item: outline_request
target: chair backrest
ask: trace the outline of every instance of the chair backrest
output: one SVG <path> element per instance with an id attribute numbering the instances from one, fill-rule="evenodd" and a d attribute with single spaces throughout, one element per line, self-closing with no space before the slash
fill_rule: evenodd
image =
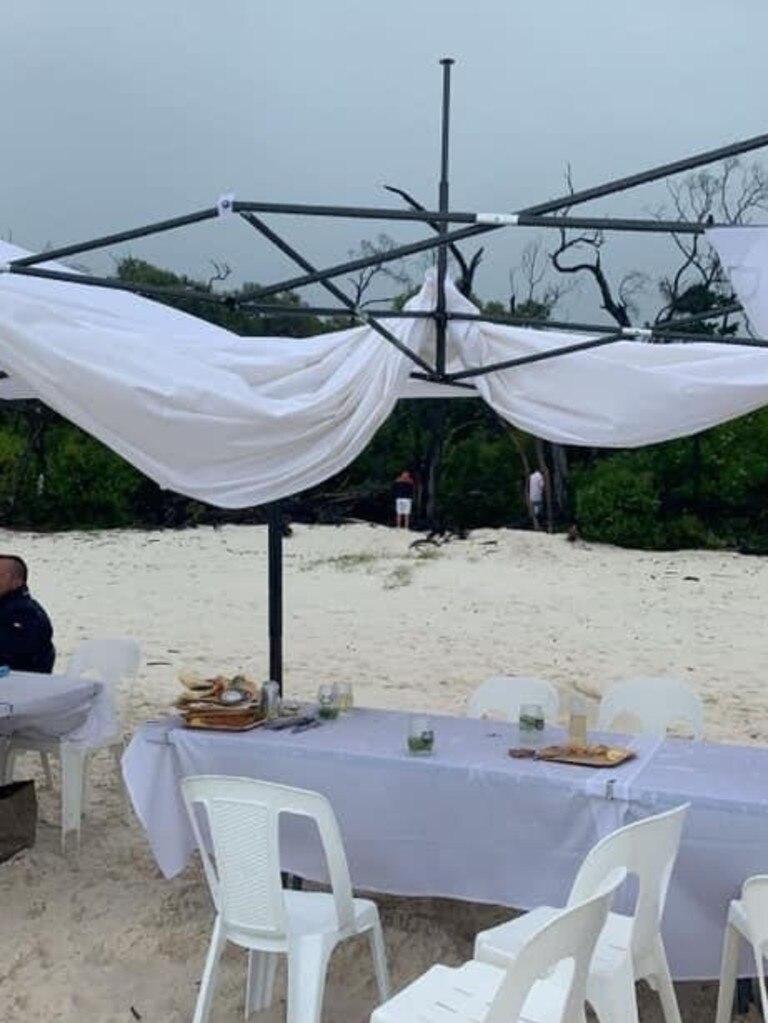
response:
<path id="1" fill-rule="evenodd" d="M 768 875 L 758 875 L 750 878 L 744 883 L 742 891 L 742 902 L 748 921 L 750 937 L 753 949 L 756 971 L 759 984 L 763 1019 L 768 1021 L 768 995 L 765 982 L 764 959 L 768 951 Z"/>
<path id="2" fill-rule="evenodd" d="M 141 647 L 135 640 L 128 638 L 107 638 L 81 641 L 69 659 L 67 666 L 67 674 L 84 677 L 95 677 L 104 684 L 110 725 L 116 735 L 121 734 L 121 717 L 117 697 L 117 686 L 123 677 L 133 677 L 137 674 L 141 660 Z"/>
<path id="3" fill-rule="evenodd" d="M 616 868 L 624 868 L 626 875 L 637 877 L 637 893 L 633 917 L 631 944 L 633 959 L 638 960 L 651 949 L 660 925 L 672 872 L 678 851 L 686 812 L 689 804 L 684 804 L 673 809 L 630 824 L 611 833 L 595 845 L 586 856 L 573 883 L 567 905 L 578 904 L 596 892 Z"/>
<path id="4" fill-rule="evenodd" d="M 283 813 L 309 818 L 316 823 L 328 867 L 340 932 L 352 926 L 354 918 L 351 882 L 338 825 L 329 801 L 318 793 L 248 778 L 216 776 L 190 776 L 182 780 L 182 790 L 214 903 L 227 928 L 279 942 L 288 940 L 288 920 L 282 888 L 279 840 L 279 819 Z M 205 841 L 197 808 L 204 810 L 213 855 L 212 859 Z"/>
<path id="5" fill-rule="evenodd" d="M 123 677 L 136 675 L 141 659 L 141 647 L 135 640 L 127 638 L 110 638 L 108 639 L 94 639 L 81 641 L 69 659 L 67 673 L 71 675 L 83 676 L 93 673 L 108 685 L 115 686 Z"/>
<path id="6" fill-rule="evenodd" d="M 570 975 L 552 991 L 552 1000 L 562 999 L 546 1006 L 546 1016 L 549 1023 L 570 1023 L 584 1019 L 584 1007 L 590 963 L 598 937 L 605 923 L 614 891 L 625 880 L 625 872 L 619 869 L 606 879 L 602 888 L 585 901 L 561 911 L 530 937 L 507 968 L 504 977 L 483 1023 L 510 1023 L 524 1017 L 524 1004 L 535 982 L 556 969 L 562 969 L 570 963 Z"/>
<path id="7" fill-rule="evenodd" d="M 559 717 L 559 696 L 558 691 L 553 684 L 543 679 L 524 676 L 495 676 L 480 684 L 470 696 L 468 704 L 467 715 L 472 718 L 489 717 L 517 721 L 521 704 L 528 703 L 537 703 L 541 705 L 549 722 Z"/>
<path id="8" fill-rule="evenodd" d="M 600 703 L 598 715 L 598 728 L 609 729 L 617 717 L 627 714 L 640 722 L 639 731 L 663 735 L 671 725 L 686 722 L 694 738 L 701 738 L 703 731 L 703 708 L 701 699 L 695 691 L 685 683 L 672 678 L 638 677 L 616 682 L 604 695 Z"/>

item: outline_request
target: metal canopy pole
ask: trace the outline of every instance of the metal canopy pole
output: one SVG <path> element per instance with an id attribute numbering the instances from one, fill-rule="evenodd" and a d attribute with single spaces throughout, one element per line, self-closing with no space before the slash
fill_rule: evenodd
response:
<path id="1" fill-rule="evenodd" d="M 268 504 L 268 626 L 269 648 L 269 679 L 278 683 L 280 695 L 283 691 L 283 672 L 282 649 L 283 618 L 282 507 L 282 502 L 276 501 Z"/>
<path id="2" fill-rule="evenodd" d="M 365 321 L 367 325 L 382 336 L 410 360 L 427 372 L 432 370 L 428 363 L 410 349 L 398 338 L 382 325 L 376 322 L 371 316 L 360 312 L 353 301 L 340 289 L 328 281 L 318 282 L 343 304 L 346 308 Z M 311 272 L 315 271 L 315 267 L 259 218 L 250 213 L 243 213 L 242 217 L 281 251 L 287 255 L 303 269 Z"/>
<path id="3" fill-rule="evenodd" d="M 42 252 L 12 261 L 14 266 L 30 266 L 36 263 L 51 261 L 134 239 L 201 222 L 219 216 L 218 207 L 213 207 L 182 216 L 157 222 L 132 229 L 104 236 L 88 241 Z"/>
<path id="4" fill-rule="evenodd" d="M 446 364 L 446 281 L 448 254 L 446 239 L 448 233 L 446 221 L 442 220 L 438 224 L 437 234 L 439 242 L 437 254 L 437 289 L 435 314 L 436 336 L 436 352 L 435 371 L 438 378 L 444 377 Z M 439 188 L 439 212 L 444 215 L 448 212 L 449 202 L 449 182 L 448 177 L 449 163 L 450 94 L 452 58 L 444 58 L 439 61 L 443 69 L 442 118 L 441 137 L 441 166 Z"/>

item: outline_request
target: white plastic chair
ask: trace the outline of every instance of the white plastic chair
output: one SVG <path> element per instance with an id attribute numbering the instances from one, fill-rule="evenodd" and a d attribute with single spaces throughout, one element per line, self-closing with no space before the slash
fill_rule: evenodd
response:
<path id="1" fill-rule="evenodd" d="M 670 725 L 682 723 L 689 725 L 693 738 L 700 739 L 703 733 L 703 708 L 701 698 L 689 685 L 675 679 L 652 677 L 637 677 L 616 682 L 603 696 L 598 710 L 598 728 L 608 730 L 619 715 L 628 715 L 639 721 L 641 732 L 665 735 Z"/>
<path id="2" fill-rule="evenodd" d="M 517 722 L 521 705 L 525 703 L 539 703 L 544 710 L 547 721 L 554 721 L 559 715 L 559 692 L 552 683 L 540 678 L 521 676 L 495 676 L 481 683 L 469 697 L 467 716 L 471 718 L 491 717 Z"/>
<path id="3" fill-rule="evenodd" d="M 141 647 L 135 640 L 127 638 L 85 640 L 81 642 L 69 659 L 66 675 L 81 677 L 93 677 L 103 684 L 111 720 L 114 724 L 113 734 L 107 736 L 97 745 L 67 742 L 66 737 L 59 739 L 38 738 L 19 735 L 12 738 L 6 766 L 7 779 L 12 779 L 15 756 L 30 751 L 39 751 L 47 784 L 52 785 L 49 756 L 59 756 L 61 768 L 62 834 L 62 850 L 66 847 L 67 835 L 74 831 L 79 847 L 82 812 L 87 800 L 87 767 L 91 755 L 100 749 L 111 749 L 119 775 L 121 757 L 123 750 L 123 730 L 118 711 L 117 688 L 121 679 L 136 677 L 141 661 Z"/>
<path id="4" fill-rule="evenodd" d="M 344 938 L 368 932 L 380 1000 L 388 998 L 389 978 L 378 910 L 372 901 L 353 897 L 347 863 L 335 816 L 328 800 L 322 794 L 251 779 L 197 775 L 181 781 L 184 797 L 217 913 L 192 1023 L 207 1023 L 221 953 L 227 940 L 249 950 L 245 1014 L 270 1007 L 277 956 L 284 953 L 288 960 L 287 1023 L 320 1023 L 327 964 L 334 947 Z M 282 887 L 279 842 L 279 821 L 282 814 L 297 815 L 315 821 L 326 859 L 331 885 L 331 893 L 289 890 Z M 202 808 L 211 839 L 212 857 L 204 840 L 197 808 Z"/>
<path id="5" fill-rule="evenodd" d="M 758 979 L 763 1019 L 768 1021 L 768 1001 L 764 972 L 764 958 L 768 951 L 768 875 L 759 875 L 750 878 L 744 883 L 740 899 L 732 900 L 729 907 L 724 939 L 716 1016 L 716 1023 L 730 1023 L 738 966 L 740 942 L 741 938 L 752 946 L 755 965 L 755 975 Z"/>
<path id="6" fill-rule="evenodd" d="M 611 883 L 589 900 L 562 911 L 529 936 L 514 960 L 502 968 L 473 960 L 456 969 L 437 964 L 387 1002 L 374 1010 L 370 1023 L 524 1023 L 584 1023 L 585 988 L 590 960 L 599 934 L 605 922 L 613 892 L 625 877 L 624 871 L 617 871 Z"/>
<path id="7" fill-rule="evenodd" d="M 602 1023 L 638 1023 L 635 982 L 644 978 L 657 989 L 667 1023 L 680 1023 L 680 1015 L 660 932 L 660 926 L 668 887 L 679 845 L 687 804 L 619 829 L 597 843 L 587 855 L 575 879 L 567 903 L 568 907 L 581 902 L 594 892 L 616 868 L 623 867 L 628 875 L 637 877 L 638 892 L 633 914 L 629 916 L 611 910 L 597 944 L 587 983 L 587 998 Z M 502 967 L 515 959 L 530 934 L 555 915 L 559 910 L 545 906 L 477 935 L 474 954 L 476 959 Z"/>

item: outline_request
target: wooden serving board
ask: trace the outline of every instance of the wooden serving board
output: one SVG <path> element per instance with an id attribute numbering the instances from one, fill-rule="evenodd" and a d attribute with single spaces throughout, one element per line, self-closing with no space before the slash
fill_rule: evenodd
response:
<path id="1" fill-rule="evenodd" d="M 254 729 L 263 725 L 265 719 L 258 719 L 250 722 L 242 723 L 234 723 L 223 720 L 197 720 L 193 719 L 184 721 L 184 727 L 195 730 L 210 730 L 228 732 L 242 732 Z"/>
<path id="2" fill-rule="evenodd" d="M 535 754 L 535 759 L 548 761 L 600 768 L 609 768 L 616 767 L 635 757 L 636 753 L 631 749 L 624 747 L 609 747 L 605 746 L 585 747 L 583 751 L 571 749 L 567 746 L 550 746 L 538 750 Z"/>

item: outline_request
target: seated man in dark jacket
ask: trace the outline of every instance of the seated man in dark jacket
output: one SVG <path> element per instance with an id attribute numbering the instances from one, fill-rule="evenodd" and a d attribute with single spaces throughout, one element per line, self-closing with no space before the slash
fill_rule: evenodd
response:
<path id="1" fill-rule="evenodd" d="M 0 665 L 7 665 L 13 670 L 47 673 L 52 671 L 55 658 L 55 650 L 52 640 L 53 632 L 50 620 L 42 606 L 30 596 L 27 586 L 27 567 L 22 558 L 14 555 L 0 555 Z"/>

